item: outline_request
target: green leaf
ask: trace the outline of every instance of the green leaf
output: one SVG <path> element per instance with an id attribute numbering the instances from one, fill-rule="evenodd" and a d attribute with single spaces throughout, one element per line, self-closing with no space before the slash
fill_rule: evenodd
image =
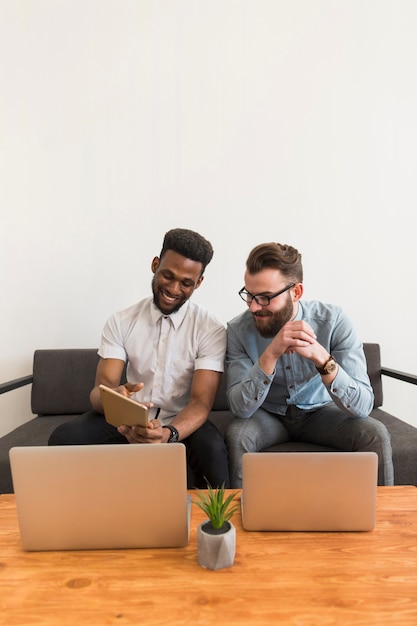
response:
<path id="1" fill-rule="evenodd" d="M 232 507 L 231 505 L 237 493 L 229 494 L 225 499 L 225 493 L 224 482 L 221 487 L 213 489 L 209 482 L 206 479 L 207 485 L 207 494 L 197 489 L 197 499 L 193 502 L 204 511 L 214 528 L 222 528 L 225 522 L 229 520 L 235 512 L 239 509 L 239 505 L 236 502 Z"/>

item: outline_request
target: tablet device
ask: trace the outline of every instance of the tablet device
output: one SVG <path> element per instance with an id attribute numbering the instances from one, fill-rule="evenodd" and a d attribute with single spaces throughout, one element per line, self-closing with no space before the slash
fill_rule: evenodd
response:
<path id="1" fill-rule="evenodd" d="M 123 425 L 132 426 L 139 425 L 145 427 L 148 425 L 148 408 L 144 405 L 137 402 L 104 385 L 99 385 L 105 418 L 107 422 L 116 427 Z"/>

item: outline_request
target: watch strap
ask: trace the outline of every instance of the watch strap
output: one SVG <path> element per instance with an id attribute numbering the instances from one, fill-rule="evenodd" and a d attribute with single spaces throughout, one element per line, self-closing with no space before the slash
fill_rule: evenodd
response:
<path id="1" fill-rule="evenodd" d="M 168 439 L 168 443 L 172 443 L 180 441 L 179 440 L 179 434 L 178 430 L 172 425 L 170 424 L 168 425 L 164 425 L 163 428 L 166 428 L 170 430 L 170 435 Z"/>

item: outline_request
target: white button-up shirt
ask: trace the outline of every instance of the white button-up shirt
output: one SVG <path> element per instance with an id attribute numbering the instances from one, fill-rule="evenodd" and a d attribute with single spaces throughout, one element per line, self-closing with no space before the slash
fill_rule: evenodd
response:
<path id="1" fill-rule="evenodd" d="M 111 316 L 105 324 L 98 353 L 103 359 L 112 358 L 127 361 L 127 380 L 132 383 L 144 383 L 143 389 L 134 395 L 135 399 L 141 402 L 151 402 L 160 410 L 159 419 L 164 423 L 169 423 L 170 419 L 185 407 L 189 400 L 193 375 L 195 370 L 204 369 L 223 372 L 226 346 L 226 328 L 207 310 L 189 300 L 176 312 L 168 316 L 163 314 L 153 303 L 153 298 L 149 297 L 130 307 Z"/>

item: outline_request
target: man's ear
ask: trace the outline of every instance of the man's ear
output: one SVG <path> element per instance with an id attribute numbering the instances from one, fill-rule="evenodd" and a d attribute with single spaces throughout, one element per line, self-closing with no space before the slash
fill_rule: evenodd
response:
<path id="1" fill-rule="evenodd" d="M 154 257 L 153 261 L 152 259 L 151 268 L 152 272 L 155 273 L 159 265 L 160 260 L 159 259 L 158 257 Z"/>
<path id="2" fill-rule="evenodd" d="M 202 274 L 199 278 L 194 289 L 196 289 L 200 286 L 204 279 L 204 274 Z"/>
<path id="3" fill-rule="evenodd" d="M 296 283 L 296 285 L 294 287 L 294 301 L 298 301 L 302 297 L 304 289 L 303 287 L 303 283 Z"/>

